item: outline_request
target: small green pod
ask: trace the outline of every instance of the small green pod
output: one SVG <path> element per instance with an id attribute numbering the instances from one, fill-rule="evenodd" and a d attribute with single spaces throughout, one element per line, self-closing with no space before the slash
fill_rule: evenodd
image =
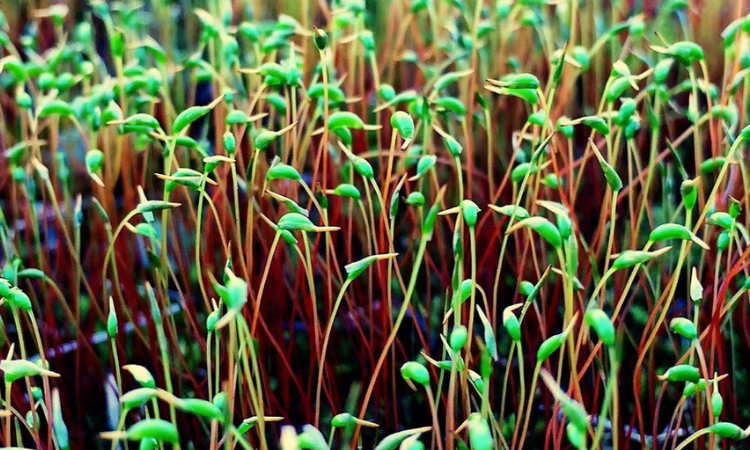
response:
<path id="1" fill-rule="evenodd" d="M 408 361 L 401 366 L 400 370 L 402 377 L 406 380 L 410 380 L 428 388 L 430 379 L 428 370 L 424 365 L 414 361 Z"/>
<path id="2" fill-rule="evenodd" d="M 420 158 L 417 164 L 417 170 L 416 177 L 420 177 L 427 173 L 431 168 L 435 166 L 437 159 L 436 155 L 425 155 Z"/>
<path id="3" fill-rule="evenodd" d="M 394 256 L 397 254 L 386 254 L 384 255 L 372 255 L 346 265 L 345 270 L 347 274 L 347 280 L 352 281 L 360 275 L 371 265 L 375 262 L 380 260 L 384 260 Z"/>
<path id="4" fill-rule="evenodd" d="M 537 172 L 539 168 L 535 165 L 527 162 L 528 163 L 522 163 L 517 166 L 512 170 L 511 175 L 511 179 L 513 183 L 518 183 L 522 181 L 526 176 Z"/>
<path id="5" fill-rule="evenodd" d="M 270 181 L 273 180 L 285 179 L 286 180 L 301 181 L 302 179 L 298 171 L 293 167 L 289 165 L 282 163 L 278 163 L 269 169 L 266 175 L 266 179 Z"/>
<path id="6" fill-rule="evenodd" d="M 506 330 L 511 338 L 515 342 L 520 342 L 521 338 L 521 328 L 520 323 L 516 315 L 515 315 L 512 310 L 510 306 L 504 310 L 503 315 L 503 325 Z"/>
<path id="7" fill-rule="evenodd" d="M 340 413 L 333 418 L 331 423 L 332 427 L 340 428 L 341 427 L 347 427 L 351 426 L 356 425 L 357 421 L 355 417 L 348 413 Z"/>
<path id="8" fill-rule="evenodd" d="M 466 107 L 462 101 L 455 97 L 448 96 L 444 97 L 440 97 L 434 101 L 434 105 L 441 109 L 451 112 L 460 118 L 463 118 L 467 113 Z"/>
<path id="9" fill-rule="evenodd" d="M 213 109 L 213 105 L 209 106 L 193 106 L 181 112 L 175 119 L 173 123 L 173 132 L 176 136 L 191 124 L 208 113 Z"/>
<path id="10" fill-rule="evenodd" d="M 461 154 L 463 149 L 462 145 L 452 136 L 448 135 L 444 135 L 443 139 L 449 152 L 454 158 L 458 158 Z"/>
<path id="11" fill-rule="evenodd" d="M 247 123 L 250 120 L 243 110 L 233 110 L 226 114 L 225 120 L 225 124 L 228 126 Z"/>
<path id="12" fill-rule="evenodd" d="M 127 431 L 127 437 L 132 440 L 153 439 L 163 442 L 174 444 L 178 443 L 179 439 L 178 433 L 176 427 L 170 422 L 160 419 L 144 419 L 131 426 Z"/>
<path id="13" fill-rule="evenodd" d="M 354 185 L 346 183 L 342 183 L 336 187 L 333 191 L 334 195 L 350 198 L 357 200 L 361 199 L 361 193 Z"/>
<path id="14" fill-rule="evenodd" d="M 726 422 L 717 422 L 708 428 L 711 433 L 724 438 L 736 440 L 744 439 L 747 435 L 743 429 L 736 425 L 732 423 Z"/>
<path id="15" fill-rule="evenodd" d="M 509 231 L 514 228 L 522 226 L 527 226 L 537 232 L 541 236 L 553 247 L 557 249 L 562 248 L 562 237 L 557 227 L 544 217 L 530 217 L 520 221 L 507 230 Z"/>
<path id="16" fill-rule="evenodd" d="M 560 400 L 560 404 L 564 412 L 573 425 L 580 431 L 585 433 L 589 424 L 589 418 L 587 413 L 581 404 L 566 396 Z"/>
<path id="17" fill-rule="evenodd" d="M 532 105 L 536 105 L 539 100 L 536 89 L 502 89 L 500 93 L 520 98 L 528 103 Z"/>
<path id="18" fill-rule="evenodd" d="M 424 196 L 421 192 L 411 192 L 405 200 L 406 203 L 412 206 L 417 207 L 421 207 L 424 205 L 426 200 Z"/>
<path id="19" fill-rule="evenodd" d="M 521 73 L 519 74 L 509 74 L 501 78 L 500 83 L 504 87 L 511 89 L 527 89 L 534 90 L 539 89 L 541 85 L 538 79 L 535 75 L 528 73 Z"/>
<path id="20" fill-rule="evenodd" d="M 331 132 L 336 135 L 341 141 L 345 146 L 351 146 L 353 141 L 353 136 L 351 131 L 347 128 L 341 127 L 343 128 L 337 128 Z"/>
<path id="21" fill-rule="evenodd" d="M 730 214 L 726 212 L 715 212 L 708 217 L 707 222 L 710 225 L 714 226 L 718 226 L 726 230 L 728 230 L 732 228 L 734 221 Z"/>
<path id="22" fill-rule="evenodd" d="M 55 99 L 47 102 L 40 108 L 37 115 L 38 119 L 42 119 L 49 116 L 58 115 L 63 117 L 67 117 L 72 116 L 74 112 L 71 106 L 67 102 L 60 100 Z"/>
<path id="23" fill-rule="evenodd" d="M 534 284 L 526 280 L 522 280 L 519 286 L 519 293 L 523 295 L 528 297 L 534 290 Z"/>
<path id="24" fill-rule="evenodd" d="M 398 131 L 400 135 L 403 139 L 410 139 L 413 137 L 415 128 L 413 119 L 411 117 L 408 113 L 401 111 L 397 111 L 391 115 L 390 122 L 392 127 Z"/>
<path id="25" fill-rule="evenodd" d="M 569 124 L 569 119 L 565 117 L 560 117 L 556 123 L 556 130 L 563 134 L 567 139 L 572 139 L 574 131 L 574 126 Z"/>
<path id="26" fill-rule="evenodd" d="M 711 394 L 711 406 L 713 415 L 715 420 L 719 418 L 723 410 L 723 400 L 722 396 L 715 386 Z"/>
<path id="27" fill-rule="evenodd" d="M 690 211 L 694 208 L 697 201 L 697 180 L 687 180 L 682 182 L 680 189 L 683 202 L 686 210 Z"/>
<path id="28" fill-rule="evenodd" d="M 714 173 L 721 169 L 726 162 L 726 157 L 719 157 L 711 158 L 706 160 L 700 165 L 700 169 L 701 173 L 706 174 Z"/>
<path id="29" fill-rule="evenodd" d="M 492 450 L 495 448 L 493 436 L 488 423 L 478 414 L 473 414 L 468 420 L 469 443 L 472 450 Z"/>
<path id="30" fill-rule="evenodd" d="M 683 225 L 672 223 L 666 223 L 668 224 L 663 224 L 655 228 L 649 235 L 649 241 L 654 243 L 669 240 L 690 240 L 707 250 L 708 248 L 707 244 L 698 238 Z"/>
<path id="31" fill-rule="evenodd" d="M 700 378 L 700 373 L 697 367 L 684 364 L 680 364 L 670 368 L 662 375 L 657 378 L 661 381 L 680 382 L 685 382 L 687 381 L 695 383 L 699 382 Z"/>
<path id="32" fill-rule="evenodd" d="M 107 322 L 107 333 L 109 338 L 113 340 L 116 336 L 118 331 L 118 321 L 112 297 L 110 297 L 109 302 L 109 310 Z"/>
<path id="33" fill-rule="evenodd" d="M 53 372 L 43 368 L 39 365 L 27 360 L 19 359 L 12 360 L 8 359 L 5 359 L 0 362 L 0 371 L 4 372 L 4 379 L 6 383 L 12 383 L 20 379 L 27 377 L 39 376 L 54 377 L 60 376 L 54 372 Z"/>
<path id="34" fill-rule="evenodd" d="M 606 96 L 607 101 L 611 103 L 621 98 L 625 91 L 632 87 L 631 83 L 629 78 L 625 77 L 618 77 L 611 83 Z"/>
<path id="35" fill-rule="evenodd" d="M 540 364 L 543 362 L 556 351 L 559 349 L 566 339 L 566 335 L 564 333 L 560 333 L 552 336 L 545 340 L 540 346 L 537 353 L 537 363 Z"/>
<path id="36" fill-rule="evenodd" d="M 583 450 L 587 448 L 587 436 L 586 432 L 579 429 L 575 424 L 571 422 L 566 425 L 566 435 L 571 443 L 576 449 Z"/>
<path id="37" fill-rule="evenodd" d="M 158 448 L 159 444 L 160 443 L 156 440 L 151 438 L 145 438 L 140 441 L 139 446 L 139 450 L 154 450 Z"/>
<path id="38" fill-rule="evenodd" d="M 670 330 L 689 340 L 693 340 L 697 338 L 698 332 L 696 328 L 694 323 L 687 319 L 682 317 L 672 319 L 670 323 Z"/>
<path id="39" fill-rule="evenodd" d="M 468 227 L 472 229 L 476 226 L 479 210 L 478 206 L 471 200 L 465 199 L 460 204 L 462 215 Z"/>
<path id="40" fill-rule="evenodd" d="M 531 124 L 534 125 L 539 126 L 543 126 L 544 122 L 546 118 L 546 111 L 542 109 L 530 115 L 527 121 Z"/>
<path id="41" fill-rule="evenodd" d="M 594 129 L 604 136 L 608 135 L 610 131 L 609 127 L 605 121 L 601 117 L 593 116 L 589 116 L 580 119 L 583 124 L 588 126 Z"/>
<path id="42" fill-rule="evenodd" d="M 352 159 L 355 171 L 362 177 L 370 180 L 374 179 L 374 171 L 370 163 L 366 160 L 360 157 L 355 157 Z"/>
<path id="43" fill-rule="evenodd" d="M 433 88 L 434 91 L 440 91 L 449 87 L 455 83 L 460 79 L 470 74 L 470 71 L 459 71 L 455 72 L 451 72 L 441 75 L 435 82 Z"/>
<path id="44" fill-rule="evenodd" d="M 694 395 L 698 392 L 702 392 L 705 391 L 706 385 L 706 380 L 703 378 L 701 378 L 698 383 L 687 382 L 683 391 L 683 397 L 688 397 Z"/>
<path id="45" fill-rule="evenodd" d="M 399 448 L 401 444 L 409 438 L 413 436 L 422 432 L 427 431 L 424 429 L 410 429 L 397 432 L 389 435 L 382 439 L 373 450 L 395 450 Z"/>
<path id="46" fill-rule="evenodd" d="M 610 319 L 605 312 L 600 309 L 589 309 L 584 316 L 585 323 L 595 330 L 596 334 L 606 347 L 613 348 L 615 341 L 615 329 Z"/>
<path id="47" fill-rule="evenodd" d="M 554 173 L 549 173 L 543 178 L 542 182 L 544 185 L 554 190 L 556 190 L 560 187 L 561 179 Z"/>
<path id="48" fill-rule="evenodd" d="M 87 169 L 90 173 L 99 173 L 102 168 L 104 160 L 104 155 L 102 151 L 97 149 L 92 149 L 87 152 L 85 160 Z"/>
<path id="49" fill-rule="evenodd" d="M 235 154 L 236 148 L 236 139 L 234 135 L 228 130 L 222 135 L 222 140 L 224 147 L 229 155 L 232 156 Z"/>
<path id="50" fill-rule="evenodd" d="M 440 208 L 439 202 L 435 202 L 427 213 L 422 229 L 422 239 L 431 240 L 433 235 L 435 225 Z"/>
<path id="51" fill-rule="evenodd" d="M 449 344 L 451 348 L 454 352 L 459 352 L 467 344 L 469 336 L 468 335 L 468 331 L 466 327 L 462 325 L 457 325 L 452 331 L 449 337 Z"/>
<path id="52" fill-rule="evenodd" d="M 276 111 L 280 116 L 285 116 L 287 112 L 287 108 L 286 101 L 282 96 L 277 93 L 271 93 L 266 96 L 266 100 Z"/>
<path id="53" fill-rule="evenodd" d="M 222 412 L 226 413 L 228 407 L 227 400 L 227 393 L 222 391 L 222 392 L 217 393 L 212 400 L 212 403 L 219 408 Z"/>
<path id="54" fill-rule="evenodd" d="M 321 52 L 325 50 L 328 45 L 328 36 L 325 31 L 318 28 L 315 28 L 313 35 L 313 41 L 316 48 Z"/>
<path id="55" fill-rule="evenodd" d="M 328 130 L 334 130 L 338 128 L 345 127 L 352 129 L 361 129 L 365 128 L 365 125 L 361 118 L 355 114 L 347 111 L 337 111 L 330 115 L 327 124 Z"/>
<path id="56" fill-rule="evenodd" d="M 721 251 L 725 251 L 728 248 L 731 241 L 731 236 L 729 231 L 725 230 L 726 231 L 721 232 L 717 239 L 717 249 Z"/>
<path id="57" fill-rule="evenodd" d="M 177 405 L 180 410 L 212 420 L 216 420 L 222 422 L 224 418 L 222 411 L 214 404 L 206 400 L 194 398 L 182 399 Z"/>
<path id="58" fill-rule="evenodd" d="M 9 296 L 5 297 L 6 301 L 12 306 L 20 309 L 26 312 L 32 312 L 32 305 L 29 297 L 23 291 L 16 287 L 10 288 Z"/>
<path id="59" fill-rule="evenodd" d="M 742 207 L 740 203 L 737 199 L 734 198 L 730 198 L 729 213 L 730 217 L 734 220 L 738 218 L 741 213 L 742 209 Z"/>
<path id="60" fill-rule="evenodd" d="M 515 218 L 521 220 L 526 219 L 530 217 L 530 215 L 526 209 L 521 206 L 509 205 L 505 205 L 498 207 L 494 205 L 489 205 L 492 210 L 501 214 L 509 217 L 513 216 L 515 211 Z"/>
<path id="61" fill-rule="evenodd" d="M 642 264 L 649 261 L 664 253 L 663 249 L 658 251 L 652 252 L 631 250 L 627 250 L 621 253 L 615 260 L 612 265 L 612 270 L 620 270 L 634 266 L 638 264 Z"/>
<path id="62" fill-rule="evenodd" d="M 256 151 L 264 150 L 278 137 L 278 133 L 268 130 L 264 129 L 258 133 L 254 140 L 254 146 Z"/>
<path id="63" fill-rule="evenodd" d="M 141 387 L 130 391 L 122 395 L 119 400 L 124 410 L 128 410 L 141 407 L 141 406 L 155 398 L 157 394 L 157 390 L 153 388 Z"/>
<path id="64" fill-rule="evenodd" d="M 680 63 L 686 66 L 690 65 L 693 61 L 703 61 L 705 57 L 703 49 L 696 43 L 688 41 L 680 41 L 669 46 L 661 53 L 665 53 L 675 58 Z M 655 47 L 654 50 L 659 51 Z"/>
<path id="65" fill-rule="evenodd" d="M 391 101 L 395 97 L 396 93 L 394 87 L 389 84 L 383 83 L 378 89 L 378 96 L 386 102 Z"/>
<path id="66" fill-rule="evenodd" d="M 209 333 L 213 333 L 215 329 L 217 323 L 221 316 L 220 311 L 216 310 L 210 313 L 207 317 L 206 322 L 206 326 L 207 330 Z"/>
<path id="67" fill-rule="evenodd" d="M 239 277 L 234 276 L 229 279 L 226 285 L 226 297 L 223 299 L 229 309 L 238 310 L 247 302 L 248 288 L 247 282 Z"/>
<path id="68" fill-rule="evenodd" d="M 328 84 L 328 96 L 329 102 L 334 104 L 341 103 L 345 102 L 347 98 L 344 92 L 340 87 L 336 85 Z M 321 83 L 317 83 L 309 87 L 307 91 L 307 96 L 313 99 L 317 99 L 324 98 L 325 94 L 325 86 Z"/>

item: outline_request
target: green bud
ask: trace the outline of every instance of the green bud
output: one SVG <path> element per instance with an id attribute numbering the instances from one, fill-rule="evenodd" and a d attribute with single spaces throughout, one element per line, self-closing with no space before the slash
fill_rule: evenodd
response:
<path id="1" fill-rule="evenodd" d="M 693 340 L 697 338 L 698 334 L 697 330 L 694 324 L 689 320 L 685 318 L 679 317 L 681 318 L 674 318 L 670 323 L 670 330 L 677 333 L 683 337 L 689 340 Z"/>
<path id="2" fill-rule="evenodd" d="M 313 33 L 313 40 L 316 47 L 319 51 L 324 51 L 328 44 L 328 36 L 325 31 L 315 27 Z"/>
<path id="3" fill-rule="evenodd" d="M 712 434 L 728 439 L 739 440 L 743 439 L 747 437 L 747 433 L 743 429 L 736 425 L 732 423 L 724 422 L 719 422 L 712 425 L 708 428 Z"/>
<path id="4" fill-rule="evenodd" d="M 663 374 L 657 378 L 661 381 L 680 382 L 684 382 L 689 381 L 695 383 L 699 382 L 700 378 L 700 373 L 697 367 L 684 364 L 677 365 L 670 368 Z"/>
<path id="5" fill-rule="evenodd" d="M 521 328 L 519 320 L 513 312 L 513 307 L 507 307 L 503 312 L 503 325 L 511 338 L 515 342 L 520 342 L 521 338 Z"/>
<path id="6" fill-rule="evenodd" d="M 236 140 L 233 134 L 228 130 L 223 134 L 223 143 L 228 155 L 233 156 L 236 150 Z"/>
<path id="7" fill-rule="evenodd" d="M 709 249 L 708 245 L 685 227 L 684 225 L 671 223 L 667 223 L 659 226 L 652 231 L 649 237 L 649 242 L 658 242 L 668 240 L 691 240 L 705 250 Z"/>
<path id="8" fill-rule="evenodd" d="M 110 297 L 109 302 L 109 311 L 107 323 L 107 332 L 110 339 L 114 339 L 117 334 L 118 330 L 118 322 L 115 309 L 114 304 L 112 297 Z"/>
<path id="9" fill-rule="evenodd" d="M 413 120 L 410 115 L 402 111 L 398 111 L 391 115 L 390 122 L 392 127 L 397 130 L 403 139 L 411 139 L 414 134 L 414 124 Z"/>
<path id="10" fill-rule="evenodd" d="M 462 325 L 457 325 L 453 330 L 450 335 L 449 341 L 451 349 L 455 352 L 459 352 L 466 345 L 468 341 L 468 331 L 466 327 Z"/>
<path id="11" fill-rule="evenodd" d="M 462 215 L 466 223 L 469 228 L 474 228 L 476 224 L 478 214 L 480 210 L 476 204 L 470 200 L 464 200 L 460 203 Z"/>
<path id="12" fill-rule="evenodd" d="M 584 316 L 585 323 L 595 330 L 598 337 L 607 347 L 612 348 L 615 343 L 615 329 L 610 319 L 605 312 L 599 309 L 589 309 Z"/>
<path id="13" fill-rule="evenodd" d="M 714 417 L 716 420 L 720 417 L 723 410 L 723 400 L 722 396 L 715 385 L 711 395 L 711 406 Z"/>
<path id="14" fill-rule="evenodd" d="M 545 340 L 540 346 L 537 353 L 537 363 L 542 363 L 547 359 L 556 351 L 561 347 L 567 337 L 566 333 L 561 333 L 552 336 Z"/>
<path id="15" fill-rule="evenodd" d="M 412 381 L 425 387 L 429 387 L 430 376 L 428 371 L 424 365 L 414 361 L 410 361 L 403 364 L 400 369 L 401 374 L 404 379 L 408 381 Z"/>
<path id="16" fill-rule="evenodd" d="M 422 207 L 425 203 L 426 200 L 424 196 L 421 192 L 413 192 L 404 200 L 408 204 L 417 207 Z"/>
<path id="17" fill-rule="evenodd" d="M 175 444 L 179 442 L 179 437 L 176 427 L 170 422 L 160 419 L 144 419 L 131 426 L 127 431 L 127 437 L 132 440 L 153 439 L 164 442 Z"/>

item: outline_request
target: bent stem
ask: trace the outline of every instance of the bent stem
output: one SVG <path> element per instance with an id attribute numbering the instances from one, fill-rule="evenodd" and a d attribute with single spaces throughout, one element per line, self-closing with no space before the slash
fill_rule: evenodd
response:
<path id="1" fill-rule="evenodd" d="M 318 374 L 316 393 L 315 423 L 318 424 L 320 415 L 320 402 L 323 379 L 323 374 L 325 366 L 325 361 L 330 335 L 337 312 L 344 297 L 345 292 L 352 279 L 347 278 L 342 285 L 333 307 L 326 329 L 322 346 Z"/>

